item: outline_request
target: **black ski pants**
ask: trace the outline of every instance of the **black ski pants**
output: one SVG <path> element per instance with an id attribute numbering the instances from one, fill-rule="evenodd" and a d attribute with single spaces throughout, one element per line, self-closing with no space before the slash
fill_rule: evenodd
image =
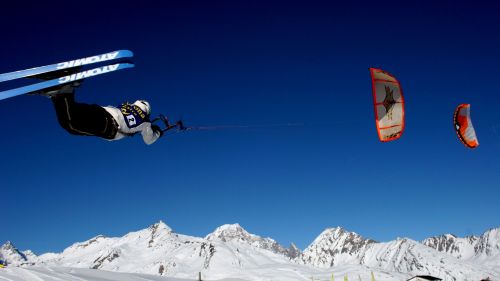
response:
<path id="1" fill-rule="evenodd" d="M 66 94 L 58 94 L 51 98 L 55 108 L 58 120 L 61 126 L 72 135 L 96 136 L 107 139 L 114 139 L 118 130 L 118 125 L 112 116 L 101 106 L 93 104 L 76 103 L 74 97 L 74 93 L 70 93 Z"/>

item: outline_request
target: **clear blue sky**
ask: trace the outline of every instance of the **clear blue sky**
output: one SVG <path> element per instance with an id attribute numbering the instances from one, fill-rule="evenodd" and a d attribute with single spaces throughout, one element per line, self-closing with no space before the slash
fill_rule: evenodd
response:
<path id="1" fill-rule="evenodd" d="M 124 48 L 134 50 L 136 68 L 88 80 L 77 92 L 78 101 L 108 105 L 140 98 L 150 100 L 154 114 L 162 113 L 175 118 L 182 116 L 190 125 L 234 125 L 303 122 L 301 127 L 262 128 L 188 132 L 167 137 L 148 147 L 137 137 L 111 143 L 97 138 L 71 136 L 59 127 L 50 100 L 40 96 L 23 96 L 1 101 L 2 125 L 0 168 L 0 198 L 2 213 L 0 243 L 10 240 L 21 249 L 32 249 L 38 254 L 50 251 L 60 251 L 74 242 L 86 240 L 98 234 L 120 236 L 162 220 L 179 233 L 203 237 L 221 224 L 238 222 L 251 233 L 272 237 L 284 245 L 294 241 L 302 250 L 326 227 L 341 226 L 376 240 L 385 241 L 404 236 L 419 240 L 432 235 L 451 233 L 459 235 L 479 234 L 500 224 L 500 36 L 500 6 L 497 2 L 443 1 L 356 1 L 182 1 L 151 4 L 103 1 L 47 1 L 4 5 L 0 12 L 1 33 L 0 72 L 7 72 Z M 380 144 L 376 132 L 368 67 L 380 67 L 400 78 L 406 101 L 406 130 L 401 140 Z M 475 150 L 466 149 L 457 139 L 451 120 L 455 106 L 468 102 L 481 146 Z M 0 85 L 4 90 L 16 83 Z"/>

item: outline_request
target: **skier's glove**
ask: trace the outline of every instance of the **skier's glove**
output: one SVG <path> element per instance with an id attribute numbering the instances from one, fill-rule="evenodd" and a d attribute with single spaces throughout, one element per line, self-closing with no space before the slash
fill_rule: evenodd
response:
<path id="1" fill-rule="evenodd" d="M 163 132 L 158 125 L 153 124 L 152 123 L 151 128 L 154 134 L 157 134 L 158 133 L 160 137 L 163 135 Z"/>

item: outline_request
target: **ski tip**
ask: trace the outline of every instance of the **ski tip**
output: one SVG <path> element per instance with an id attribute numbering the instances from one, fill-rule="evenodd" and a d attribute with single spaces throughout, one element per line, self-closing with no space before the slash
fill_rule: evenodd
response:
<path id="1" fill-rule="evenodd" d="M 131 68 L 135 67 L 135 64 L 126 62 L 127 63 L 121 63 L 119 64 L 123 67 L 120 68 Z"/>
<path id="2" fill-rule="evenodd" d="M 134 55 L 134 53 L 130 50 L 124 49 L 122 50 L 118 50 L 118 51 L 121 55 L 123 57 L 133 57 Z"/>

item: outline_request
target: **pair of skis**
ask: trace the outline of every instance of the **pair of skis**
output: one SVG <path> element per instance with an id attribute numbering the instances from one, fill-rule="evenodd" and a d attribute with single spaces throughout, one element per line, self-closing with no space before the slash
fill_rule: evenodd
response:
<path id="1" fill-rule="evenodd" d="M 0 74 L 0 82 L 5 82 L 22 78 L 38 78 L 46 81 L 8 90 L 0 91 L 0 100 L 29 93 L 41 91 L 79 81 L 88 78 L 128 68 L 134 67 L 134 63 L 120 62 L 106 65 L 87 70 L 82 70 L 83 66 L 94 64 L 99 64 L 116 60 L 133 57 L 133 53 L 128 50 L 119 50 L 112 52 L 78 59 L 49 65 L 18 71 Z"/>

